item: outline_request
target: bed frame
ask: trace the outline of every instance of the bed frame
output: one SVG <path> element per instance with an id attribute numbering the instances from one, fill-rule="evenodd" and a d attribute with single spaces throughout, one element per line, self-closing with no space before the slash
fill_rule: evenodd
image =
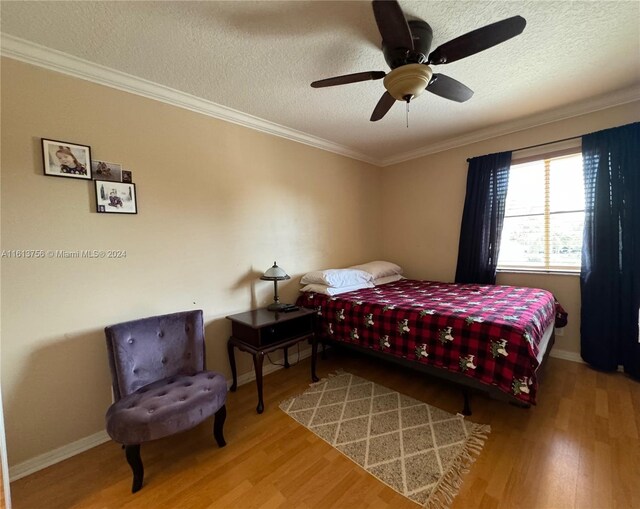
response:
<path id="1" fill-rule="evenodd" d="M 317 335 L 318 340 L 323 346 L 321 357 L 325 358 L 326 345 L 329 345 L 352 350 L 381 359 L 392 362 L 429 375 L 449 381 L 460 386 L 463 396 L 463 408 L 461 413 L 466 416 L 471 415 L 470 394 L 472 390 L 487 393 L 491 398 L 507 402 L 522 408 L 530 408 L 530 405 L 494 387 L 485 384 L 475 379 L 456 373 L 451 372 L 445 369 L 417 363 L 409 360 L 386 354 L 376 350 L 332 339 L 322 335 Z M 555 329 L 549 338 L 543 358 L 536 371 L 540 378 L 540 374 L 546 363 L 555 340 Z M 314 349 L 312 363 L 316 365 L 317 350 Z"/>

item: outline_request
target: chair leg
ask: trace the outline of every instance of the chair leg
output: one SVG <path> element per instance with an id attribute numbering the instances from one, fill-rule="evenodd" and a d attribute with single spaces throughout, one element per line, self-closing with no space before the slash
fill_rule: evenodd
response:
<path id="1" fill-rule="evenodd" d="M 125 446 L 125 452 L 126 458 L 133 472 L 133 476 L 132 493 L 135 493 L 142 488 L 144 474 L 144 470 L 140 454 L 140 444 L 136 445 L 129 445 Z"/>
<path id="2" fill-rule="evenodd" d="M 226 405 L 224 405 L 215 413 L 214 420 L 214 435 L 215 439 L 220 447 L 224 447 L 226 444 L 223 434 L 223 428 L 226 417 Z"/>

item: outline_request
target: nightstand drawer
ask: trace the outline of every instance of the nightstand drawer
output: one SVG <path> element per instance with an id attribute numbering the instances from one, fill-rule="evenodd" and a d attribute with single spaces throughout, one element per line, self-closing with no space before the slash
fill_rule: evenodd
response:
<path id="1" fill-rule="evenodd" d="M 242 323 L 232 322 L 232 336 L 242 341 L 254 346 L 259 346 L 260 344 L 261 329 L 257 329 Z"/>
<path id="2" fill-rule="evenodd" d="M 297 311 L 288 313 L 275 313 L 261 309 L 226 317 L 232 321 L 232 337 L 256 348 L 269 346 L 299 337 L 312 335 L 313 331 L 315 312 L 308 309 L 301 309 Z"/>
<path id="3" fill-rule="evenodd" d="M 264 346 L 301 336 L 310 335 L 313 331 L 313 316 L 301 316 L 301 317 L 280 323 L 275 324 L 265 327 L 261 331 L 260 344 Z"/>

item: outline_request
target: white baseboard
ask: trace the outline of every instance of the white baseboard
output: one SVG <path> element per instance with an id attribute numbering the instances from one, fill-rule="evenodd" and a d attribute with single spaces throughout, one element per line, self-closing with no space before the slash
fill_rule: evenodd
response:
<path id="1" fill-rule="evenodd" d="M 549 354 L 552 357 L 574 362 L 581 363 L 585 364 L 579 353 L 559 349 L 553 348 Z"/>
<path id="2" fill-rule="evenodd" d="M 36 472 L 54 464 L 111 440 L 105 430 L 94 434 L 35 457 L 13 466 L 9 468 L 9 475 L 10 481 L 14 481 Z"/>
<path id="3" fill-rule="evenodd" d="M 563 350 L 552 349 L 549 355 L 552 357 L 579 363 L 583 364 L 587 364 L 581 357 L 579 353 L 572 352 Z M 618 366 L 617 371 L 618 372 L 624 373 L 624 366 Z"/>
<path id="4" fill-rule="evenodd" d="M 254 381 L 256 379 L 255 375 L 255 371 L 252 370 L 238 377 L 238 385 L 243 385 L 250 382 Z M 263 376 L 283 368 L 283 366 L 271 364 L 268 360 L 263 367 Z M 307 348 L 299 352 L 300 357 L 298 358 L 301 360 L 310 357 L 312 352 L 311 348 Z M 289 358 L 290 364 L 292 359 L 294 363 L 296 362 L 297 354 L 292 355 L 290 350 L 289 354 Z M 229 388 L 232 384 L 232 380 L 228 380 L 227 384 Z"/>
<path id="5" fill-rule="evenodd" d="M 14 481 L 36 472 L 75 455 L 97 446 L 110 440 L 110 438 L 104 430 L 94 434 L 35 457 L 13 466 L 9 468 L 9 475 L 10 481 Z M 556 349 L 552 349 L 549 356 L 578 363 L 584 363 L 579 353 Z M 255 381 L 255 373 L 253 370 L 238 377 L 238 385 L 242 385 Z M 272 364 L 268 362 L 264 364 L 263 375 L 267 375 L 278 370 L 283 368 L 283 366 Z M 311 347 L 300 351 L 300 360 L 307 358 L 311 356 Z M 290 359 L 296 359 L 296 354 L 290 355 Z M 229 388 L 232 382 L 228 380 L 227 384 Z"/>
<path id="6" fill-rule="evenodd" d="M 37 456 L 15 465 L 9 468 L 9 478 L 11 482 L 17 480 L 97 446 L 111 440 L 105 430 L 99 432 L 48 452 Z M 255 373 L 253 370 L 238 377 L 238 385 L 243 385 L 255 380 Z M 267 361 L 263 367 L 263 376 L 283 368 L 283 366 L 275 365 Z M 311 356 L 311 347 L 300 351 L 300 360 Z M 296 362 L 297 356 L 296 352 L 289 355 L 290 361 Z M 227 384 L 229 388 L 232 382 L 228 380 Z"/>

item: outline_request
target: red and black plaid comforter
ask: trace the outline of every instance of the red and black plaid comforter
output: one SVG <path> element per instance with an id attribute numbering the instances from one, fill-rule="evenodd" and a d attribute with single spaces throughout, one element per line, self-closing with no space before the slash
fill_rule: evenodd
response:
<path id="1" fill-rule="evenodd" d="M 554 299 L 551 293 L 544 290 L 520 287 L 485 285 L 467 285 L 411 280 L 402 280 L 397 282 L 343 294 L 333 297 L 312 293 L 303 293 L 298 300 L 298 305 L 318 309 L 320 333 L 332 339 L 370 348 L 395 356 L 459 373 L 496 387 L 524 402 L 535 404 L 537 388 L 536 371 L 538 364 L 539 344 L 545 330 L 554 320 Z"/>

